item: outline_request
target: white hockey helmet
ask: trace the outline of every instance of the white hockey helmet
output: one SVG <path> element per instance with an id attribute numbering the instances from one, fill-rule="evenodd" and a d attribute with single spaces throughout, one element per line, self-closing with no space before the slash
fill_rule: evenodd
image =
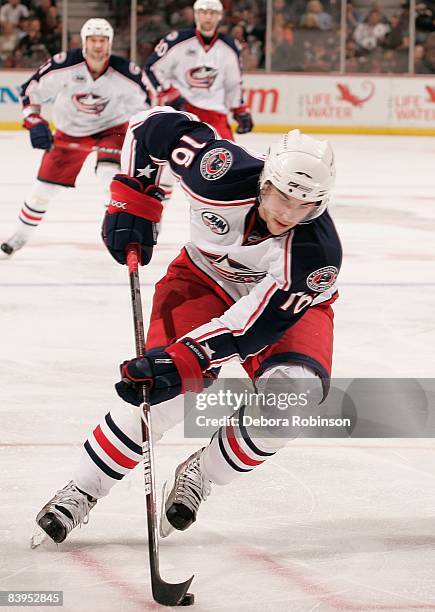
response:
<path id="1" fill-rule="evenodd" d="M 109 40 L 109 54 L 111 51 L 114 34 L 114 31 L 110 23 L 106 19 L 100 18 L 91 18 L 85 22 L 81 29 L 80 35 L 81 35 L 83 56 L 85 56 L 86 50 L 86 41 L 87 37 L 92 36 L 98 36 L 107 37 Z"/>
<path id="2" fill-rule="evenodd" d="M 194 11 L 201 10 L 213 10 L 223 14 L 223 6 L 220 0 L 196 0 L 193 6 Z"/>
<path id="3" fill-rule="evenodd" d="M 318 202 L 318 205 L 304 221 L 309 221 L 321 215 L 327 207 L 335 178 L 334 154 L 329 142 L 325 140 L 318 140 L 295 129 L 282 136 L 268 151 L 263 170 L 260 176 L 260 190 L 268 180 L 283 194 L 308 202 Z"/>

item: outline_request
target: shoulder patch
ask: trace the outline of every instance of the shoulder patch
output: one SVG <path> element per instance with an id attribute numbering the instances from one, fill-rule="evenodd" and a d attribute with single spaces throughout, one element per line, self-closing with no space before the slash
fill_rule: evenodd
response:
<path id="1" fill-rule="evenodd" d="M 175 31 L 175 30 L 171 32 L 166 36 L 166 40 L 170 42 L 171 42 L 175 41 L 178 37 L 179 35 L 178 31 Z"/>
<path id="2" fill-rule="evenodd" d="M 316 270 L 310 274 L 307 278 L 306 283 L 309 288 L 314 291 L 320 293 L 328 289 L 333 286 L 337 278 L 338 274 L 338 269 L 334 266 L 327 266 Z"/>
<path id="3" fill-rule="evenodd" d="M 233 155 L 228 149 L 221 147 L 210 150 L 201 158 L 200 171 L 201 175 L 207 180 L 217 180 L 226 174 L 233 164 Z"/>
<path id="4" fill-rule="evenodd" d="M 61 52 L 56 54 L 53 56 L 53 61 L 58 64 L 61 64 L 65 62 L 67 57 L 67 53 L 65 52 Z"/>
<path id="5" fill-rule="evenodd" d="M 132 60 L 129 64 L 129 69 L 130 73 L 134 75 L 139 75 L 141 72 L 141 68 L 134 62 Z"/>

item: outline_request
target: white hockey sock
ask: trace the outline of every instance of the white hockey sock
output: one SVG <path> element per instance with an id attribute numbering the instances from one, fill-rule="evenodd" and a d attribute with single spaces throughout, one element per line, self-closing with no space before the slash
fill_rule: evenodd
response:
<path id="1" fill-rule="evenodd" d="M 255 431 L 249 431 L 254 428 L 243 426 L 243 419 L 245 412 L 244 406 L 233 415 L 239 420 L 238 425 L 222 426 L 215 434 L 210 442 L 201 455 L 201 465 L 204 475 L 215 484 L 223 485 L 228 484 L 241 474 L 249 472 L 275 454 L 276 450 L 287 443 L 286 439 L 271 440 L 273 446 L 275 441 L 276 448 L 268 447 L 268 441 L 263 438 L 255 438 Z"/>
<path id="2" fill-rule="evenodd" d="M 27 242 L 30 237 L 43 219 L 48 207 L 49 203 L 62 187 L 61 186 L 43 182 L 37 180 L 20 211 L 16 231 L 13 237 L 18 237 L 22 242 Z"/>
<path id="3" fill-rule="evenodd" d="M 121 480 L 142 460 L 142 434 L 140 408 L 129 405 L 123 404 L 109 412 L 95 429 L 85 442 L 78 465 L 73 476 L 74 483 L 83 491 L 96 498 L 100 498 L 106 496 L 114 485 Z M 162 438 L 164 432 L 171 428 L 183 418 L 182 404 L 177 411 L 175 405 L 171 406 L 166 403 L 151 408 L 153 444 Z"/>
<path id="4" fill-rule="evenodd" d="M 32 234 L 34 230 L 39 224 L 43 219 L 46 210 L 37 209 L 35 205 L 33 207 L 26 202 L 24 202 L 23 206 L 20 211 L 19 216 L 19 220 L 18 229 L 19 233 L 27 238 Z"/>
<path id="5" fill-rule="evenodd" d="M 129 406 L 121 409 L 109 412 L 86 440 L 79 462 L 73 477 L 75 484 L 83 491 L 96 498 L 106 496 L 114 484 L 119 481 L 139 463 L 142 457 L 141 446 L 141 436 L 140 409 Z"/>

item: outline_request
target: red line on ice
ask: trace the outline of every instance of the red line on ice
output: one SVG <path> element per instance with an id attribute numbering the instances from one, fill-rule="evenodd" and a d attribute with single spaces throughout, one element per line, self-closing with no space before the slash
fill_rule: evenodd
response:
<path id="1" fill-rule="evenodd" d="M 320 582 L 325 579 L 318 575 L 317 580 L 309 577 L 307 574 L 294 564 L 282 564 L 266 552 L 247 547 L 238 547 L 239 553 L 245 558 L 264 566 L 268 571 L 278 577 L 291 580 L 298 588 L 307 594 L 314 596 L 321 602 L 327 604 L 332 608 L 339 610 L 365 611 L 374 610 L 401 610 L 410 612 L 413 610 L 435 610 L 435 603 L 422 603 L 409 600 L 404 604 L 384 603 L 386 604 L 365 602 L 352 601 L 336 594 L 328 586 Z M 398 598 L 404 599 L 404 598 L 398 595 Z M 307 569 L 310 573 L 313 570 Z"/>
<path id="2" fill-rule="evenodd" d="M 104 563 L 91 553 L 80 550 L 72 550 L 67 555 L 89 572 L 90 571 L 100 579 L 108 582 L 119 591 L 123 594 L 127 601 L 124 600 L 124 605 L 129 602 L 136 605 L 137 609 L 141 612 L 148 610 L 162 611 L 162 607 L 154 602 L 152 599 L 150 584 L 145 584 L 143 590 L 136 588 L 130 583 L 120 578 Z M 149 592 L 149 598 L 144 594 Z M 144 566 L 147 561 L 144 560 Z"/>

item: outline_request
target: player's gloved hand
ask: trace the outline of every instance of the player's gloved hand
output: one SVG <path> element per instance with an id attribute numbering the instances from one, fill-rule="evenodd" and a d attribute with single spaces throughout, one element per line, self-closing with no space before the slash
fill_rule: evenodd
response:
<path id="1" fill-rule="evenodd" d="M 176 110 L 185 110 L 186 101 L 179 91 L 174 87 L 170 87 L 167 89 L 159 92 L 157 101 L 159 105 L 166 105 L 170 106 Z"/>
<path id="2" fill-rule="evenodd" d="M 185 338 L 165 348 L 158 348 L 147 351 L 144 356 L 123 362 L 120 366 L 122 380 L 115 384 L 116 391 L 123 400 L 137 406 L 143 403 L 142 385 L 148 385 L 150 394 L 150 403 L 154 405 L 173 398 L 187 391 L 200 392 L 215 380 L 217 373 L 212 371 L 206 372 L 210 364 L 209 358 L 201 345 L 189 338 Z"/>
<path id="3" fill-rule="evenodd" d="M 38 149 L 44 149 L 49 150 L 51 147 L 54 140 L 47 121 L 37 113 L 33 113 L 25 118 L 23 124 L 24 127 L 29 130 L 32 147 Z"/>
<path id="4" fill-rule="evenodd" d="M 245 106 L 241 106 L 233 110 L 233 118 L 238 124 L 236 131 L 239 134 L 243 134 L 251 132 L 254 126 L 253 120 L 250 112 L 249 108 Z"/>
<path id="5" fill-rule="evenodd" d="M 111 198 L 103 220 L 102 233 L 102 239 L 110 253 L 119 264 L 126 264 L 126 249 L 129 244 L 139 245 L 140 265 L 146 265 L 151 260 L 153 249 L 157 239 L 157 230 L 156 225 L 160 220 L 163 208 L 161 202 L 164 198 L 164 191 L 153 184 L 145 189 L 139 180 L 128 175 L 116 174 L 110 184 Z"/>

